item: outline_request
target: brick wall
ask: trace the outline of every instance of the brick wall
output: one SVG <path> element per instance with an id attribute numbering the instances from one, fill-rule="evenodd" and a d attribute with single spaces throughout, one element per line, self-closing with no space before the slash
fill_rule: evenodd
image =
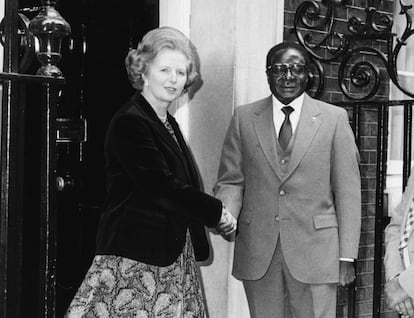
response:
<path id="1" fill-rule="evenodd" d="M 373 308 L 372 299 L 373 301 L 374 241 L 375 219 L 376 167 L 377 119 L 377 110 L 366 106 L 362 107 L 359 145 L 361 158 L 362 196 L 362 227 L 358 261 L 357 260 L 356 301 L 356 317 L 372 317 Z M 323 64 L 325 72 L 325 89 L 319 98 L 327 102 L 336 103 L 346 101 L 346 98 L 340 89 L 338 83 L 338 62 Z M 335 30 L 348 35 L 347 22 L 350 17 L 355 16 L 365 20 L 365 6 L 368 1 L 356 0 L 349 0 L 345 6 L 338 7 L 335 23 Z M 368 59 L 380 67 L 380 88 L 375 98 L 387 99 L 389 94 L 389 78 L 383 65 L 375 56 L 364 54 L 355 59 L 351 60 L 351 64 L 359 61 Z M 285 17 L 284 40 L 297 40 L 293 28 L 294 15 L 297 8 L 303 1 L 295 0 L 285 0 Z M 348 288 L 338 288 L 338 296 L 337 317 L 347 317 L 348 303 Z M 366 45 L 377 49 L 386 54 L 386 41 L 370 40 L 351 44 L 351 49 L 357 46 Z M 390 13 L 392 18 L 393 0 L 385 0 L 376 8 L 381 12 Z M 351 90 L 352 96 L 360 96 L 365 90 L 359 91 L 349 86 L 349 79 L 346 86 Z M 320 38 L 327 32 L 321 29 L 318 33 L 313 30 L 312 35 L 316 38 Z M 393 313 L 388 312 L 381 315 L 385 317 L 398 317 Z"/>

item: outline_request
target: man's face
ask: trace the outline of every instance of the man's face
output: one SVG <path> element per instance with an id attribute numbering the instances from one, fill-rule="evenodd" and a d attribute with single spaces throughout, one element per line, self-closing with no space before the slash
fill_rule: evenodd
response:
<path id="1" fill-rule="evenodd" d="M 305 59 L 301 52 L 293 48 L 286 48 L 276 52 L 275 52 L 271 60 L 271 64 L 268 66 L 267 75 L 269 85 L 273 95 L 282 103 L 286 105 L 299 96 L 305 91 L 308 81 L 308 65 L 305 65 Z"/>

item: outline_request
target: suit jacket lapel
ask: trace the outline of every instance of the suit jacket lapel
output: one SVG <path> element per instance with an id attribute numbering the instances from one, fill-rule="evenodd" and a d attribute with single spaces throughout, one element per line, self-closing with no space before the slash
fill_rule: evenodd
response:
<path id="1" fill-rule="evenodd" d="M 297 128 L 295 134 L 296 134 L 292 152 L 287 174 L 285 175 L 287 179 L 297 167 L 303 158 L 321 124 L 320 114 L 321 113 L 316 101 L 312 99 L 305 94 L 303 105 L 300 117 Z"/>
<path id="2" fill-rule="evenodd" d="M 254 123 L 254 127 L 261 147 L 269 163 L 280 180 L 282 178 L 282 172 L 278 164 L 278 158 L 276 146 L 276 135 L 274 129 L 272 100 L 271 96 L 269 98 L 264 100 L 263 107 L 255 113 Z"/>

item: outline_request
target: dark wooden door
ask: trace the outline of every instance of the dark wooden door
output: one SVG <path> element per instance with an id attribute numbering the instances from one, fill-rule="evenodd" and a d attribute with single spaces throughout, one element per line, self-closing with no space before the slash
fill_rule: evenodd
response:
<path id="1" fill-rule="evenodd" d="M 94 253 L 96 229 L 101 207 L 105 196 L 105 186 L 103 144 L 107 126 L 112 115 L 131 95 L 133 91 L 128 81 L 124 66 L 124 59 L 130 46 L 135 46 L 144 33 L 158 25 L 158 1 L 118 1 L 78 0 L 75 6 L 73 0 L 60 2 L 59 10 L 72 26 L 72 38 L 63 54 L 62 67 L 67 83 L 58 108 L 58 118 L 73 120 L 74 128 L 82 126 L 82 121 L 77 125 L 79 119 L 86 121 L 86 142 L 66 142 L 58 143 L 57 175 L 67 182 L 67 188 L 58 192 L 57 201 L 58 207 L 57 277 L 56 317 L 62 317 L 91 263 Z"/>
<path id="2" fill-rule="evenodd" d="M 39 206 L 42 200 L 39 185 L 42 177 L 39 170 L 41 150 L 44 146 L 40 139 L 42 124 L 40 118 L 42 93 L 38 85 L 27 86 L 24 98 L 24 166 L 23 191 L 21 195 L 23 208 L 21 261 L 22 265 L 21 280 L 21 317 L 62 317 L 91 263 L 94 254 L 96 230 L 102 204 L 105 197 L 105 185 L 103 143 L 107 125 L 112 115 L 131 95 L 133 91 L 128 81 L 124 66 L 124 59 L 130 47 L 136 47 L 138 40 L 149 30 L 158 26 L 158 0 L 133 1 L 95 0 L 62 0 L 57 3 L 57 10 L 70 23 L 72 30 L 71 36 L 63 41 L 62 50 L 62 59 L 59 65 L 65 77 L 65 83 L 59 95 L 56 113 L 57 126 L 56 163 L 57 188 L 52 187 L 49 191 L 56 191 L 56 229 L 56 257 L 50 261 L 46 283 L 40 278 L 44 275 L 40 260 L 44 259 L 42 243 L 38 233 L 43 232 Z M 19 0 L 20 12 L 31 18 L 36 14 L 36 6 L 40 6 L 40 1 L 30 0 Z M 50 289 L 52 296 L 45 298 L 41 297 L 42 284 L 49 284 L 54 287 Z M 26 72 L 34 74 L 40 65 L 35 60 Z"/>

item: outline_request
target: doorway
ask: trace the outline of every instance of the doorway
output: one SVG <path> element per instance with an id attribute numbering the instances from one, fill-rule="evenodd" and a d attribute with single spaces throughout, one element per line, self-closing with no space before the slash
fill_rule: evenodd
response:
<path id="1" fill-rule="evenodd" d="M 57 151 L 56 176 L 59 181 L 57 194 L 56 265 L 56 296 L 43 301 L 39 296 L 39 261 L 41 250 L 39 235 L 41 225 L 39 208 L 40 202 L 39 184 L 41 177 L 39 172 L 41 144 L 40 139 L 40 104 L 41 94 L 38 85 L 27 86 L 25 97 L 24 144 L 24 160 L 22 240 L 22 293 L 21 317 L 43 317 L 44 307 L 52 308 L 55 317 L 62 317 L 91 263 L 94 253 L 96 229 L 102 203 L 105 197 L 105 185 L 103 143 L 108 123 L 113 114 L 133 93 L 124 68 L 124 59 L 130 47 L 136 47 L 139 40 L 147 31 L 159 25 L 159 0 L 134 1 L 96 0 L 59 0 L 56 8 L 71 26 L 72 31 L 70 37 L 64 39 L 62 46 L 62 59 L 59 66 L 64 75 L 66 82 L 59 94 L 57 109 Z M 37 14 L 36 8 L 42 1 L 28 0 L 19 0 L 19 11 L 31 19 Z M 35 74 L 39 65 L 35 59 L 26 73 Z"/>

